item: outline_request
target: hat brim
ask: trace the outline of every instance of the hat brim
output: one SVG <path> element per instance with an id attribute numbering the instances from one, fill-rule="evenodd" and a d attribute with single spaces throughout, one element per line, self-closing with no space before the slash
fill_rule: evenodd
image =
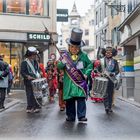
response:
<path id="1" fill-rule="evenodd" d="M 70 45 L 74 45 L 76 44 L 72 44 L 70 41 L 70 38 L 67 38 L 66 41 L 67 44 Z M 86 46 L 85 45 L 85 44 L 83 40 L 82 39 L 80 45 L 76 45 L 80 47 Z"/>

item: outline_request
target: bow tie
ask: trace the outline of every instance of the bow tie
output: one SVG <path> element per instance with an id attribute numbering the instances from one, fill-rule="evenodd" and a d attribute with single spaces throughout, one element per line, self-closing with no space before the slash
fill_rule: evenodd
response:
<path id="1" fill-rule="evenodd" d="M 73 61 L 76 61 L 78 59 L 78 55 L 72 55 L 71 57 Z"/>

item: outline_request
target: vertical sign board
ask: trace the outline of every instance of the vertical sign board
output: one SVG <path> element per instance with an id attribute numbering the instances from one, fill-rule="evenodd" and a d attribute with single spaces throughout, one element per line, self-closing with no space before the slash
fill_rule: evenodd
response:
<path id="1" fill-rule="evenodd" d="M 68 22 L 68 9 L 57 9 L 57 22 Z"/>

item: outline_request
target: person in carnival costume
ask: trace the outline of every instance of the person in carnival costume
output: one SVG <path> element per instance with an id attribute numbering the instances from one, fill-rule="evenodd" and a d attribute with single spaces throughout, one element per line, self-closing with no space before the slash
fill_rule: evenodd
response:
<path id="1" fill-rule="evenodd" d="M 62 51 L 60 60 L 57 65 L 58 67 L 58 69 L 60 69 L 64 70 L 63 89 L 63 98 L 66 102 L 66 114 L 67 116 L 66 121 L 71 121 L 71 122 L 75 121 L 76 117 L 76 113 L 77 114 L 78 120 L 81 121 L 87 121 L 86 114 L 86 102 L 88 89 L 87 80 L 91 73 L 92 69 L 93 66 L 86 53 L 84 53 L 81 49 L 81 47 L 85 45 L 83 41 L 82 40 L 82 36 L 83 32 L 81 29 L 77 28 L 73 28 L 71 32 L 71 37 L 66 40 L 66 41 L 68 45 L 68 52 L 66 51 L 63 52 Z M 76 103 L 77 101 L 77 105 Z"/>
<path id="2" fill-rule="evenodd" d="M 102 54 L 104 55 L 104 58 L 101 59 L 102 72 L 103 74 L 107 74 L 108 81 L 107 88 L 107 93 L 105 97 L 104 98 L 104 102 L 105 112 L 108 114 L 112 112 L 113 112 L 112 109 L 112 102 L 114 90 L 116 78 L 115 78 L 116 76 L 119 72 L 119 68 L 117 60 L 116 60 L 112 57 L 117 55 L 117 53 L 116 49 L 115 49 L 111 47 L 107 47 L 107 48 L 102 50 Z"/>

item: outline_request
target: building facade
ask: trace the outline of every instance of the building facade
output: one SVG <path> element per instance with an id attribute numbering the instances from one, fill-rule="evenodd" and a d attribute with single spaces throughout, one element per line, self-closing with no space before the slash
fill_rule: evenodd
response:
<path id="1" fill-rule="evenodd" d="M 94 58 L 94 46 L 95 42 L 94 37 L 94 6 L 91 6 L 91 7 L 85 15 L 86 16 L 81 17 L 77 10 L 76 4 L 74 2 L 72 9 L 72 10 L 69 15 L 69 19 L 67 24 L 62 24 L 61 32 L 62 34 L 62 46 L 66 48 L 67 49 L 68 49 L 67 46 L 68 48 L 66 41 L 66 39 L 70 37 L 70 33 L 73 27 L 77 27 L 82 29 L 83 31 L 83 36 L 82 38 L 86 45 L 81 49 L 85 51 L 85 53 L 86 51 L 88 55 L 91 60 L 95 59 Z"/>
<path id="2" fill-rule="evenodd" d="M 56 34 L 56 0 L 4 0 L 0 0 L 0 50 L 0 54 L 4 54 L 4 60 L 8 63 L 12 65 L 13 70 L 14 70 L 16 66 L 18 71 L 16 76 L 19 83 L 20 85 L 20 73 L 19 75 L 20 68 L 20 64 L 24 57 L 24 54 L 28 46 L 36 46 L 37 48 L 40 52 L 42 59 L 45 65 L 46 64 L 48 57 L 48 53 L 52 52 L 54 50 L 54 46 L 50 46 L 50 35 L 49 33 L 44 33 L 45 29 L 46 26 L 50 34 L 55 36 Z"/>
<path id="3" fill-rule="evenodd" d="M 97 51 L 99 48 L 103 48 L 107 46 L 108 44 L 109 46 L 111 42 L 111 38 L 109 32 L 109 8 L 107 6 L 105 1 L 103 0 L 95 0 L 95 14 L 94 12 L 95 18 L 95 37 L 96 45 L 95 43 L 96 49 L 96 54 L 97 52 Z"/>
<path id="4" fill-rule="evenodd" d="M 80 24 L 80 28 L 83 29 L 83 39 L 86 45 L 86 46 L 82 48 L 83 50 L 83 51 L 87 52 L 88 56 L 89 56 L 90 60 L 94 60 L 95 58 L 95 52 L 94 54 L 95 50 L 94 52 L 95 48 L 94 49 L 95 45 L 94 32 L 94 24 L 95 20 L 94 15 L 94 5 L 92 5 L 91 4 L 90 9 L 89 8 L 86 14 L 85 12 L 85 14 L 82 18 L 81 16 Z"/>
<path id="5" fill-rule="evenodd" d="M 131 98 L 138 102 L 140 102 L 140 61 L 140 36 L 140 24 L 139 26 L 140 20 L 140 0 L 122 0 L 121 2 L 124 6 L 125 4 L 125 11 L 122 16 L 121 19 L 121 23 L 119 27 L 119 29 L 121 32 L 121 39 L 120 46 L 124 48 L 123 67 L 123 96 L 126 98 Z"/>

